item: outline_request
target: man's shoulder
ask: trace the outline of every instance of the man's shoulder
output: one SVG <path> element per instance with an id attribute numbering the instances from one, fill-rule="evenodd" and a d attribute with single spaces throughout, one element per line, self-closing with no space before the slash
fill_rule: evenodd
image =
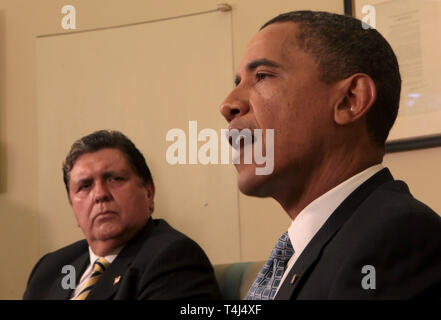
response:
<path id="1" fill-rule="evenodd" d="M 29 277 L 26 291 L 24 294 L 24 299 L 41 299 L 46 298 L 49 291 L 61 274 L 64 266 L 71 265 L 76 262 L 79 261 L 78 258 L 87 253 L 88 244 L 86 240 L 81 240 L 62 248 L 44 255 L 35 265 Z"/>
<path id="2" fill-rule="evenodd" d="M 83 239 L 82 239 L 68 245 L 57 250 L 52 252 L 52 254 L 59 255 L 57 254 L 70 253 L 75 253 L 79 251 L 83 251 L 88 249 L 88 245 L 87 240 Z"/>
<path id="3" fill-rule="evenodd" d="M 406 183 L 399 180 L 394 180 L 385 183 L 378 187 L 375 191 L 371 193 L 361 205 L 359 209 L 362 211 L 369 211 L 371 217 L 375 217 L 377 224 L 381 222 L 391 222 L 401 220 L 411 221 L 418 224 L 433 224 L 441 228 L 441 217 L 426 204 L 413 197 Z"/>
<path id="4" fill-rule="evenodd" d="M 39 263 L 50 264 L 67 264 L 80 255 L 88 251 L 88 245 L 87 240 L 83 239 L 49 253 L 48 253 L 42 257 Z"/>
<path id="5" fill-rule="evenodd" d="M 324 274 L 330 270 L 334 270 L 332 278 L 329 283 L 330 288 L 329 297 L 338 298 L 404 298 L 439 295 L 440 275 L 438 271 L 441 266 L 441 217 L 425 204 L 413 197 L 405 183 L 401 181 L 389 181 L 379 186 L 364 199 L 342 226 L 328 246 L 320 271 Z M 378 277 L 377 289 L 372 291 L 361 289 L 360 282 L 364 275 L 362 266 L 373 266 Z"/>
<path id="6" fill-rule="evenodd" d="M 441 217 L 428 206 L 422 202 L 414 198 L 410 192 L 408 186 L 402 181 L 394 180 L 385 183 L 374 190 L 360 205 L 342 227 L 343 234 L 347 233 L 353 236 L 352 245 L 361 244 L 364 246 L 362 247 L 380 245 L 384 249 L 389 246 L 393 248 L 398 247 L 413 249 L 423 244 L 427 247 L 435 248 L 439 251 L 441 240 Z"/>
<path id="7" fill-rule="evenodd" d="M 169 225 L 164 219 L 152 219 L 142 231 L 133 244 L 129 244 L 124 253 L 125 254 L 136 256 L 134 260 L 134 264 L 150 264 L 156 261 L 160 261 L 170 259 L 176 259 L 176 257 L 180 257 L 180 259 L 195 259 L 201 261 L 209 261 L 204 251 L 193 239 Z"/>
<path id="8" fill-rule="evenodd" d="M 441 237 L 441 217 L 428 206 L 413 197 L 405 183 L 397 180 L 390 180 L 378 186 L 369 194 L 363 200 L 342 225 L 340 230 L 336 235 L 335 242 L 340 244 L 348 250 L 352 248 L 358 252 L 367 252 L 370 247 L 374 253 L 381 247 L 383 252 L 387 252 L 387 248 L 393 251 L 397 248 L 422 251 L 416 248 L 421 246 L 433 252 L 440 249 Z"/>
<path id="9" fill-rule="evenodd" d="M 145 232 L 144 243 L 148 246 L 152 245 L 159 249 L 163 250 L 165 248 L 169 247 L 178 243 L 183 243 L 190 246 L 194 246 L 199 247 L 199 245 L 192 239 L 188 236 L 174 228 L 163 219 L 152 219 L 149 226 L 142 232 Z"/>
<path id="10" fill-rule="evenodd" d="M 169 299 L 197 297 L 208 297 L 215 298 L 219 297 L 217 286 L 212 267 L 207 256 L 201 247 L 188 236 L 172 227 L 164 220 L 150 218 L 146 226 L 131 242 L 127 244 L 118 256 L 119 263 L 131 263 L 127 272 L 132 275 L 130 279 L 135 282 L 136 291 L 135 295 L 140 299 Z M 179 282 L 179 286 L 174 285 Z"/>

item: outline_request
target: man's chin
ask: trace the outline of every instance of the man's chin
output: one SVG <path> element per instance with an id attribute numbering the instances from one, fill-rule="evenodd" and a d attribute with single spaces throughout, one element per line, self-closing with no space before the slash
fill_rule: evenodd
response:
<path id="1" fill-rule="evenodd" d="M 96 239 L 101 241 L 105 241 L 118 238 L 122 234 L 123 230 L 120 226 L 110 222 L 102 222 L 96 229 L 94 233 L 95 233 L 95 237 Z"/>
<path id="2" fill-rule="evenodd" d="M 268 177 L 261 175 L 257 175 L 253 173 L 249 172 L 240 172 L 238 176 L 238 187 L 240 191 L 244 194 L 249 196 L 260 197 L 267 197 L 271 196 L 266 192 L 266 181 Z"/>

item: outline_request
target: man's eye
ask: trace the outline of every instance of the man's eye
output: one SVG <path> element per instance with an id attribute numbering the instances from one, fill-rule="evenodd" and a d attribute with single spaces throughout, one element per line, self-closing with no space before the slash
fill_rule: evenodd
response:
<path id="1" fill-rule="evenodd" d="M 78 191 L 82 191 L 90 187 L 92 185 L 88 183 L 86 184 L 81 185 L 78 189 Z"/>
<path id="2" fill-rule="evenodd" d="M 117 181 L 123 181 L 125 180 L 124 177 L 120 177 L 116 176 L 118 177 L 112 177 L 108 179 L 112 182 Z"/>
<path id="3" fill-rule="evenodd" d="M 267 77 L 271 76 L 270 75 L 265 73 L 257 73 L 256 75 L 257 81 L 260 81 L 266 78 Z"/>

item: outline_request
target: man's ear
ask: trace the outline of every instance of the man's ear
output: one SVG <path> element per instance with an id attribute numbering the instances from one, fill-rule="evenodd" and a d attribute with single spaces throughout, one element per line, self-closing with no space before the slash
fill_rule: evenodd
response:
<path id="1" fill-rule="evenodd" d="M 150 182 L 145 185 L 146 193 L 148 199 L 150 203 L 150 207 L 149 208 L 151 214 L 154 210 L 154 203 L 155 187 L 153 182 Z"/>
<path id="2" fill-rule="evenodd" d="M 341 125 L 345 125 L 356 121 L 366 114 L 375 102 L 377 95 L 376 86 L 371 77 L 363 73 L 358 73 L 340 81 L 340 88 L 343 93 L 343 98 L 336 105 L 334 109 L 334 120 Z"/>

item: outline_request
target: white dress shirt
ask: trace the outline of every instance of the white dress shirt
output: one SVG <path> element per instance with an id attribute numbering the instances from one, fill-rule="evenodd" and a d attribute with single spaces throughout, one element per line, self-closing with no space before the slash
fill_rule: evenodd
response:
<path id="1" fill-rule="evenodd" d="M 345 199 L 363 183 L 376 173 L 385 167 L 381 164 L 377 164 L 366 169 L 343 182 L 316 199 L 301 211 L 292 222 L 288 230 L 288 234 L 295 252 L 288 262 L 287 266 L 278 289 L 284 281 L 290 270 L 302 252 L 318 231 L 325 223 L 330 216 Z"/>
<path id="2" fill-rule="evenodd" d="M 84 286 L 89 279 L 91 275 L 92 275 L 94 262 L 101 257 L 97 256 L 92 250 L 89 245 L 90 264 L 89 262 L 89 264 L 82 276 L 79 283 L 75 289 L 71 298 L 71 300 L 74 300 L 79 294 L 82 290 Z M 114 250 L 108 255 L 104 257 L 109 263 L 110 264 L 112 263 L 119 253 L 122 250 L 123 246 Z"/>

